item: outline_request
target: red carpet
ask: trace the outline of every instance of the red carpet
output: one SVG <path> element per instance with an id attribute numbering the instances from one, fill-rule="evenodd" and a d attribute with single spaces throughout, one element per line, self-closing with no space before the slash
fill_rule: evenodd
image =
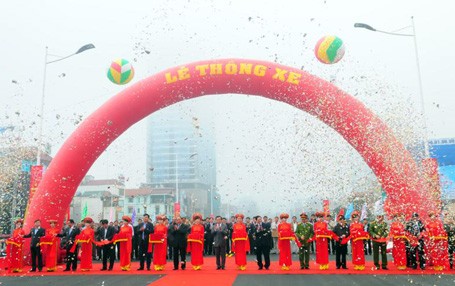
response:
<path id="1" fill-rule="evenodd" d="M 23 276 L 74 275 L 144 275 L 152 274 L 164 276 L 151 284 L 152 286 L 167 285 L 181 285 L 196 286 L 214 284 L 218 286 L 232 285 L 238 275 L 245 274 L 283 274 L 296 275 L 314 274 L 323 275 L 334 274 L 367 275 L 371 274 L 376 275 L 405 275 L 409 274 L 420 275 L 445 274 L 455 274 L 455 270 L 447 270 L 440 272 L 431 269 L 425 270 L 405 270 L 401 271 L 396 269 L 393 263 L 389 263 L 389 270 L 375 270 L 372 262 L 368 260 L 364 271 L 359 271 L 353 270 L 352 265 L 348 262 L 348 270 L 336 269 L 334 261 L 331 261 L 330 266 L 328 270 L 320 270 L 313 260 L 311 263 L 311 269 L 307 270 L 300 270 L 298 261 L 295 260 L 289 271 L 282 271 L 276 261 L 273 261 L 269 270 L 259 270 L 255 261 L 249 261 L 245 271 L 236 270 L 234 262 L 234 258 L 228 258 L 226 264 L 226 270 L 216 270 L 215 257 L 205 257 L 203 269 L 199 271 L 194 271 L 191 266 L 191 263 L 187 263 L 187 270 L 172 270 L 173 266 L 172 262 L 168 262 L 164 271 L 137 271 L 139 262 L 133 262 L 131 271 L 127 272 L 121 271 L 117 262 L 116 263 L 113 271 L 100 271 L 101 263 L 94 262 L 92 271 L 88 272 L 83 272 L 79 270 L 75 272 L 63 272 L 63 266 L 59 265 L 57 272 L 44 272 L 29 273 L 30 267 L 24 267 L 24 271 L 21 273 L 8 274 L 4 269 L 0 270 L 0 275 L 7 276 Z"/>

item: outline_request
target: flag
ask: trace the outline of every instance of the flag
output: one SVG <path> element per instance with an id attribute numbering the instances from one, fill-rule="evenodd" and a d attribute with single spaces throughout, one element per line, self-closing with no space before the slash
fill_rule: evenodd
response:
<path id="1" fill-rule="evenodd" d="M 346 211 L 346 216 L 345 214 L 346 219 L 349 219 L 350 218 L 352 213 L 354 210 L 354 204 L 352 203 L 350 203 L 347 208 Z"/>
<path id="2" fill-rule="evenodd" d="M 367 205 L 365 202 L 364 205 L 362 207 L 360 220 L 362 220 L 366 218 L 367 216 Z"/>
<path id="3" fill-rule="evenodd" d="M 88 209 L 87 202 L 85 202 L 85 205 L 82 212 L 82 219 L 86 218 L 88 213 Z"/>
<path id="4" fill-rule="evenodd" d="M 132 218 L 132 224 L 134 224 L 136 217 L 136 208 L 133 207 Z"/>

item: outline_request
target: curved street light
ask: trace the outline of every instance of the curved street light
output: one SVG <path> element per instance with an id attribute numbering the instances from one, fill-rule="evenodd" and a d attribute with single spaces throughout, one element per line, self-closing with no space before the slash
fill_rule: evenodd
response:
<path id="1" fill-rule="evenodd" d="M 38 140 L 37 155 L 37 161 L 36 165 L 40 165 L 41 163 L 41 153 L 42 135 L 44 115 L 44 107 L 45 91 L 45 87 L 47 67 L 48 64 L 54 63 L 68 58 L 81 53 L 85 51 L 90 49 L 94 49 L 95 47 L 94 45 L 90 43 L 85 45 L 81 47 L 74 53 L 64 57 L 62 57 L 58 59 L 50 61 L 48 61 L 48 56 L 50 55 L 48 52 L 48 47 L 46 46 L 44 66 L 43 84 L 42 93 L 40 113 L 40 120 Z"/>
<path id="2" fill-rule="evenodd" d="M 398 30 L 401 30 L 405 28 L 412 27 L 414 33 L 410 34 L 406 34 L 386 31 L 376 29 L 369 25 L 364 23 L 355 23 L 354 26 L 356 28 L 361 28 L 376 32 L 378 32 L 390 35 L 399 36 L 405 36 L 414 38 L 414 45 L 416 60 L 418 80 L 420 97 L 421 110 L 423 118 L 424 140 L 424 147 L 425 157 L 428 158 L 430 157 L 429 150 L 427 128 L 425 111 L 424 98 L 422 84 L 422 80 L 421 73 L 420 64 L 417 45 L 416 35 L 414 21 L 414 17 L 411 17 L 411 25 Z"/>

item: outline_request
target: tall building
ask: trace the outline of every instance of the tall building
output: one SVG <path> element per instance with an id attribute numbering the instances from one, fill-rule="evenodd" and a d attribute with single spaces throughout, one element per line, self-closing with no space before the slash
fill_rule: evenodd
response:
<path id="1" fill-rule="evenodd" d="M 150 116 L 147 127 L 147 157 L 146 164 L 147 184 L 153 188 L 175 188 L 182 215 L 189 215 L 193 212 L 197 211 L 206 215 L 219 212 L 220 198 L 217 192 L 216 185 L 216 174 L 215 145 L 213 133 L 208 126 L 202 126 L 198 119 L 182 113 L 174 107 L 169 107 Z"/>

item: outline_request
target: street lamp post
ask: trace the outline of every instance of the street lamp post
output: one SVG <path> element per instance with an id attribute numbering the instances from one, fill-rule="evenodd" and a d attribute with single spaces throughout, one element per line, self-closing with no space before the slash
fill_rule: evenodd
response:
<path id="1" fill-rule="evenodd" d="M 47 69 L 47 65 L 53 63 L 60 61 L 81 53 L 87 50 L 95 48 L 96 47 L 92 44 L 87 44 L 78 49 L 75 53 L 69 55 L 55 60 L 49 61 L 48 60 L 48 56 L 50 55 L 48 52 L 48 48 L 46 45 L 45 54 L 44 68 L 43 79 L 42 92 L 40 112 L 40 120 L 38 140 L 37 155 L 37 162 L 36 166 L 41 164 L 41 155 L 42 133 L 43 129 L 44 111 L 45 89 L 46 77 Z"/>
<path id="2" fill-rule="evenodd" d="M 213 187 L 211 187 L 210 190 L 210 215 L 213 215 Z"/>
<path id="3" fill-rule="evenodd" d="M 388 34 L 388 35 L 401 36 L 413 37 L 414 41 L 414 45 L 416 60 L 417 71 L 419 88 L 420 98 L 421 110 L 423 119 L 424 139 L 424 147 L 425 157 L 428 158 L 430 157 L 429 150 L 428 139 L 426 119 L 425 110 L 424 97 L 422 85 L 422 79 L 421 74 L 419 57 L 418 53 L 417 40 L 414 22 L 414 17 L 411 17 L 411 26 L 405 27 L 401 29 L 412 27 L 414 33 L 410 34 L 398 33 L 394 32 L 390 32 L 378 30 L 367 24 L 363 23 L 355 23 L 354 26 L 356 28 L 363 28 L 371 31 Z"/>

